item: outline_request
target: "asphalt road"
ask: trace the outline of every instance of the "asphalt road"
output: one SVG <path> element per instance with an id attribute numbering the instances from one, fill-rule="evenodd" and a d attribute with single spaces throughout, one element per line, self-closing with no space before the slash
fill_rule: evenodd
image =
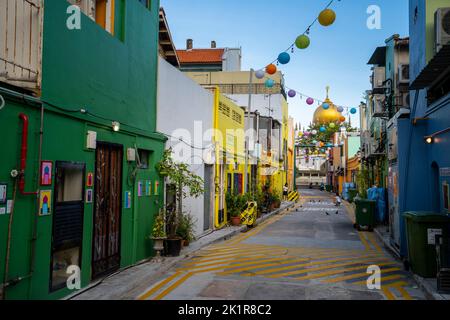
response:
<path id="1" fill-rule="evenodd" d="M 209 246 L 166 272 L 163 279 L 143 292 L 137 299 L 200 300 L 319 300 L 325 299 L 340 300 L 400 300 L 425 299 L 424 295 L 417 286 L 410 274 L 404 271 L 401 263 L 384 250 L 372 232 L 359 232 L 353 228 L 353 223 L 345 206 L 335 207 L 331 194 L 315 190 L 301 190 L 301 200 L 293 210 L 274 217 L 251 230 L 225 242 Z M 381 287 L 369 289 L 367 285 L 369 266 L 377 266 L 381 271 Z"/>

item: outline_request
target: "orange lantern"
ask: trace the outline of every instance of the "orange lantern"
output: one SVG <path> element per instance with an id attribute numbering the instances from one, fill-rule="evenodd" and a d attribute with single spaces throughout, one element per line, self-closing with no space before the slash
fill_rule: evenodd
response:
<path id="1" fill-rule="evenodd" d="M 266 67 L 266 72 L 271 75 L 275 74 L 277 71 L 277 67 L 273 64 L 271 64 Z"/>
<path id="2" fill-rule="evenodd" d="M 340 119 L 341 122 L 345 122 L 346 120 L 347 119 L 343 116 L 341 116 Z"/>
<path id="3" fill-rule="evenodd" d="M 324 9 L 320 14 L 318 18 L 319 22 L 322 26 L 329 26 L 333 24 L 335 22 L 336 18 L 336 14 L 333 10 L 329 9 Z"/>

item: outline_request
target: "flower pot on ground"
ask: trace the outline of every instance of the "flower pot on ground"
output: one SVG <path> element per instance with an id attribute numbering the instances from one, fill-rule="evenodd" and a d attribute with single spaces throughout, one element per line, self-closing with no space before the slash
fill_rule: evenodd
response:
<path id="1" fill-rule="evenodd" d="M 165 256 L 173 257 L 177 257 L 180 256 L 181 251 L 182 247 L 182 239 L 180 238 L 174 238 L 170 239 L 165 239 L 164 242 L 164 250 Z"/>
<path id="2" fill-rule="evenodd" d="M 155 221 L 150 238 L 153 242 L 153 249 L 155 250 L 157 258 L 161 257 L 161 253 L 163 252 L 164 248 L 164 241 L 167 237 L 165 227 L 165 215 L 164 211 L 160 211 L 158 215 L 156 216 Z"/>
<path id="3" fill-rule="evenodd" d="M 231 222 L 233 226 L 240 226 L 241 224 L 241 220 L 240 216 L 234 216 L 236 217 L 231 217 Z"/>
<path id="4" fill-rule="evenodd" d="M 237 226 L 241 224 L 241 219 L 240 217 L 243 210 L 247 202 L 247 196 L 245 195 L 236 194 L 232 193 L 227 193 L 226 196 L 226 203 L 227 211 L 230 217 L 231 222 L 233 226 Z"/>
<path id="5" fill-rule="evenodd" d="M 194 231 L 196 221 L 195 221 L 194 217 L 190 214 L 184 214 L 179 217 L 179 222 L 177 230 L 177 236 L 179 236 L 183 241 L 183 246 L 189 246 L 190 242 L 194 241 L 195 240 L 195 236 Z"/>

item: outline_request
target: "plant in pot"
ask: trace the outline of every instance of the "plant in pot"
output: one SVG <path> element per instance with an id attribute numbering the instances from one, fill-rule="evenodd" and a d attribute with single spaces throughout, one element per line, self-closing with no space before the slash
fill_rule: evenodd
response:
<path id="1" fill-rule="evenodd" d="M 188 165 L 183 163 L 178 163 L 173 160 L 172 153 L 172 149 L 168 149 L 164 153 L 161 161 L 156 166 L 156 168 L 160 174 L 166 177 L 167 182 L 173 185 L 175 190 L 175 207 L 166 211 L 166 222 L 167 238 L 165 242 L 166 244 L 166 254 L 172 256 L 179 256 L 181 251 L 182 239 L 177 233 L 180 223 L 184 216 L 183 211 L 183 200 L 189 197 L 198 198 L 204 193 L 204 182 L 202 178 L 190 171 Z"/>
<path id="2" fill-rule="evenodd" d="M 272 195 L 272 202 L 275 209 L 280 208 L 281 206 L 281 198 L 278 192 L 276 190 Z"/>
<path id="3" fill-rule="evenodd" d="M 160 210 L 158 214 L 155 219 L 154 225 L 152 229 L 152 234 L 151 232 L 150 238 L 153 242 L 153 249 L 155 250 L 156 254 L 156 259 L 160 259 L 162 251 L 164 250 L 164 240 L 167 238 L 165 222 L 165 214 L 164 210 Z"/>
<path id="4" fill-rule="evenodd" d="M 240 215 L 241 213 L 239 209 L 239 202 L 238 195 L 233 193 L 227 193 L 226 196 L 226 205 L 227 211 L 231 219 L 231 222 L 233 226 L 237 226 L 241 224 L 241 220 Z"/>
<path id="5" fill-rule="evenodd" d="M 177 232 L 177 235 L 182 238 L 183 242 L 183 246 L 189 246 L 190 242 L 194 241 L 195 239 L 194 229 L 195 227 L 195 222 L 194 217 L 190 214 L 185 214 L 181 216 Z"/>

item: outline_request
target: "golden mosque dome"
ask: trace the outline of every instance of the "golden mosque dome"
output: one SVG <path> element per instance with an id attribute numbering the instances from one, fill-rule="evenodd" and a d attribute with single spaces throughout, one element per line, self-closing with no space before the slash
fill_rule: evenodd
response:
<path id="1" fill-rule="evenodd" d="M 328 86 L 327 88 L 327 96 L 324 102 L 325 105 L 325 103 L 329 105 L 329 107 L 326 111 L 323 107 L 323 104 L 318 107 L 315 112 L 313 118 L 313 123 L 316 124 L 328 124 L 332 122 L 340 122 L 342 115 L 337 109 L 337 108 L 329 98 L 328 94 L 329 88 Z"/>

